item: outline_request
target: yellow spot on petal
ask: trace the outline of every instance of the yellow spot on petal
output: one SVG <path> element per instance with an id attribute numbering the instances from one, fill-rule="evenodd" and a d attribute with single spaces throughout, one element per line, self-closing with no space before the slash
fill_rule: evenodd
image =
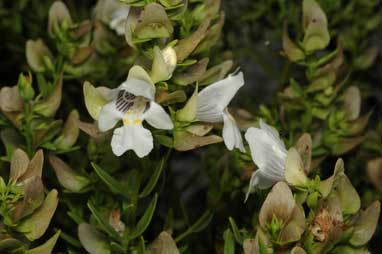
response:
<path id="1" fill-rule="evenodd" d="M 125 125 L 129 125 L 130 123 L 129 119 L 125 119 L 127 118 L 123 119 L 123 124 Z"/>
<path id="2" fill-rule="evenodd" d="M 136 125 L 141 124 L 142 120 L 143 119 L 138 118 L 134 120 L 134 124 Z"/>

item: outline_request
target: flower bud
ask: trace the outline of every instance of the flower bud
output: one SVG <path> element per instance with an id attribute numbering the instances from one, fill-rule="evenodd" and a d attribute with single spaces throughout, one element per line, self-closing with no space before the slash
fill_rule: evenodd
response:
<path id="1" fill-rule="evenodd" d="M 172 74 L 176 67 L 177 62 L 177 58 L 175 50 L 170 46 L 167 47 L 162 50 L 160 50 L 158 46 L 154 47 L 154 58 L 151 71 L 151 78 L 154 83 L 167 80 L 171 78 Z"/>
<path id="2" fill-rule="evenodd" d="M 176 118 L 178 121 L 185 122 L 191 122 L 195 120 L 196 119 L 198 100 L 198 88 L 196 85 L 196 87 L 193 94 L 184 107 L 185 108 L 180 109 L 176 114 Z"/>
<path id="3" fill-rule="evenodd" d="M 35 92 L 32 86 L 32 77 L 30 73 L 27 77 L 22 73 L 19 75 L 18 84 L 17 83 L 20 96 L 24 99 L 28 101 L 33 99 L 35 95 Z"/>

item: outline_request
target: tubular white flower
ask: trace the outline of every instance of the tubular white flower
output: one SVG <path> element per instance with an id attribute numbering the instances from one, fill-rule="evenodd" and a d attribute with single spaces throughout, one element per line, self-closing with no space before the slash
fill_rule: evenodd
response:
<path id="1" fill-rule="evenodd" d="M 143 127 L 142 123 L 145 120 L 153 127 L 161 129 L 173 129 L 173 124 L 170 117 L 162 107 L 154 101 L 155 93 L 155 86 L 145 81 L 133 78 L 129 78 L 117 88 L 110 91 L 107 97 L 111 99 L 107 104 L 103 106 L 99 115 L 98 126 L 101 131 L 106 131 L 111 129 L 116 125 L 118 121 L 122 120 L 123 126 L 114 130 L 111 144 L 114 155 L 120 156 L 128 150 L 133 150 L 141 158 L 149 154 L 153 147 L 153 138 L 151 132 Z"/>
<path id="2" fill-rule="evenodd" d="M 130 10 L 130 6 L 126 5 L 123 6 L 113 11 L 111 15 L 111 20 L 109 24 L 110 28 L 114 30 L 115 30 L 118 35 L 124 35 L 125 33 L 125 27 L 126 27 L 125 23 L 128 17 Z"/>
<path id="3" fill-rule="evenodd" d="M 210 85 L 201 91 L 198 95 L 197 99 L 198 103 L 197 107 L 196 118 L 201 121 L 213 123 L 222 122 L 224 123 L 223 130 L 223 137 L 226 147 L 230 150 L 237 147 L 241 152 L 245 152 L 244 146 L 240 132 L 235 120 L 228 112 L 227 107 L 230 102 L 239 89 L 244 85 L 243 73 L 241 72 L 235 75 L 230 75 L 226 78 Z"/>
<path id="4" fill-rule="evenodd" d="M 287 155 L 287 151 L 284 144 L 280 138 L 278 132 L 272 127 L 268 125 L 260 118 L 260 128 L 249 128 L 245 134 L 245 138 L 249 144 L 252 158 L 258 169 L 252 174 L 246 198 L 247 199 L 253 188 L 265 189 L 270 187 L 276 182 L 284 180 L 285 164 Z"/>

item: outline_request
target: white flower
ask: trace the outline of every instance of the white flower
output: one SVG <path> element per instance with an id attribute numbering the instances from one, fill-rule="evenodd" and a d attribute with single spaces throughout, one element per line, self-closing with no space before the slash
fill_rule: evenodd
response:
<path id="1" fill-rule="evenodd" d="M 231 114 L 228 111 L 227 107 L 230 102 L 239 89 L 244 85 L 243 73 L 240 72 L 236 75 L 230 75 L 226 78 L 210 85 L 201 91 L 198 95 L 197 100 L 198 102 L 197 107 L 196 118 L 201 121 L 213 123 L 222 122 L 224 123 L 223 130 L 223 137 L 226 147 L 231 151 L 234 147 L 239 149 L 240 151 L 245 152 L 245 150 L 239 128 Z"/>
<path id="2" fill-rule="evenodd" d="M 287 151 L 283 142 L 279 137 L 278 132 L 272 127 L 268 125 L 260 118 L 260 128 L 249 128 L 245 134 L 245 138 L 249 144 L 252 158 L 258 169 L 252 174 L 246 198 L 246 200 L 254 187 L 261 189 L 265 189 L 270 187 L 276 182 L 284 180 L 284 174 L 287 155 Z"/>
<path id="3" fill-rule="evenodd" d="M 169 116 L 163 108 L 154 101 L 155 97 L 155 86 L 148 81 L 133 77 L 129 74 L 127 80 L 120 85 L 117 89 L 110 90 L 107 95 L 109 102 L 103 106 L 100 112 L 98 122 L 98 126 L 101 131 L 106 131 L 111 129 L 116 125 L 118 121 L 122 120 L 123 126 L 115 129 L 111 142 L 112 150 L 115 155 L 120 156 L 128 150 L 133 150 L 141 158 L 147 155 L 153 148 L 153 138 L 151 132 L 143 127 L 142 123 L 144 120 L 154 127 L 160 129 L 173 129 L 173 124 Z M 141 67 L 132 67 L 136 69 Z"/>
<path id="4" fill-rule="evenodd" d="M 111 20 L 109 24 L 110 28 L 114 30 L 115 30 L 118 35 L 124 35 L 125 33 L 125 27 L 126 27 L 125 23 L 128 17 L 130 9 L 130 6 L 126 5 L 123 6 L 113 11 L 111 15 Z"/>

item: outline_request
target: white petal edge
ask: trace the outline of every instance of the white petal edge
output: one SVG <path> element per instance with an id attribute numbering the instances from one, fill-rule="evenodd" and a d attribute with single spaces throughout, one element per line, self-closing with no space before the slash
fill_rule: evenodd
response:
<path id="1" fill-rule="evenodd" d="M 246 202 L 250 194 L 255 188 L 262 189 L 266 189 L 270 187 L 275 183 L 277 182 L 263 175 L 263 172 L 259 169 L 252 173 L 248 189 L 246 194 L 245 201 Z"/>
<path id="2" fill-rule="evenodd" d="M 118 35 L 124 35 L 125 33 L 125 23 L 128 17 L 130 9 L 130 6 L 124 6 L 115 10 L 111 15 L 111 20 L 109 25 L 111 29 L 115 30 Z"/>
<path id="3" fill-rule="evenodd" d="M 153 101 L 155 97 L 155 86 L 143 80 L 132 78 L 128 78 L 127 80 L 120 85 L 119 89 L 123 89 L 132 94 L 136 96 L 142 96 L 150 100 L 151 101 Z"/>
<path id="4" fill-rule="evenodd" d="M 173 122 L 172 121 L 170 117 L 164 109 L 157 103 L 151 100 L 150 105 L 150 106 L 147 112 L 145 112 L 143 117 L 149 124 L 155 128 L 169 130 L 174 128 Z"/>
<path id="5" fill-rule="evenodd" d="M 279 134 L 275 128 L 267 124 L 262 120 L 264 119 L 260 119 L 259 124 L 260 125 L 260 129 L 264 130 L 272 139 L 273 137 L 274 142 L 278 144 L 279 146 L 284 148 L 285 150 L 285 145 L 282 141 L 279 136 Z"/>
<path id="6" fill-rule="evenodd" d="M 137 125 L 130 124 L 132 125 L 125 125 L 121 127 L 114 130 L 114 132 L 111 143 L 112 151 L 116 156 L 120 156 L 129 150 L 133 150 L 138 157 L 142 158 L 150 153 L 153 148 L 153 138 L 151 132 L 143 127 L 141 124 Z"/>
<path id="7" fill-rule="evenodd" d="M 103 106 L 100 112 L 98 122 L 98 126 L 99 130 L 103 132 L 112 129 L 117 123 L 117 122 L 123 118 L 123 113 L 122 113 L 116 109 L 115 101 L 112 101 Z"/>
<path id="8" fill-rule="evenodd" d="M 253 128 L 249 128 L 245 134 L 245 138 L 249 144 L 252 158 L 254 162 L 257 166 L 263 170 L 263 174 L 269 178 L 279 180 L 279 181 L 284 179 L 284 175 L 285 163 L 287 152 L 285 148 L 275 141 L 273 137 L 269 135 L 269 133 L 261 129 L 256 128 L 252 127 Z"/>
<path id="9" fill-rule="evenodd" d="M 239 89 L 244 85 L 244 80 L 243 73 L 239 72 L 238 74 L 234 75 L 230 75 L 226 78 L 210 85 L 203 89 L 198 95 L 198 99 L 197 118 L 202 121 L 209 122 L 222 122 L 222 114 L 223 110 L 227 107 L 230 102 Z"/>
<path id="10" fill-rule="evenodd" d="M 228 111 L 228 109 L 225 109 L 223 115 L 224 126 L 223 127 L 223 139 L 226 146 L 228 150 L 233 150 L 233 148 L 237 148 L 242 152 L 244 153 L 245 151 L 241 134 L 239 129 L 234 118 L 233 117 Z"/>

